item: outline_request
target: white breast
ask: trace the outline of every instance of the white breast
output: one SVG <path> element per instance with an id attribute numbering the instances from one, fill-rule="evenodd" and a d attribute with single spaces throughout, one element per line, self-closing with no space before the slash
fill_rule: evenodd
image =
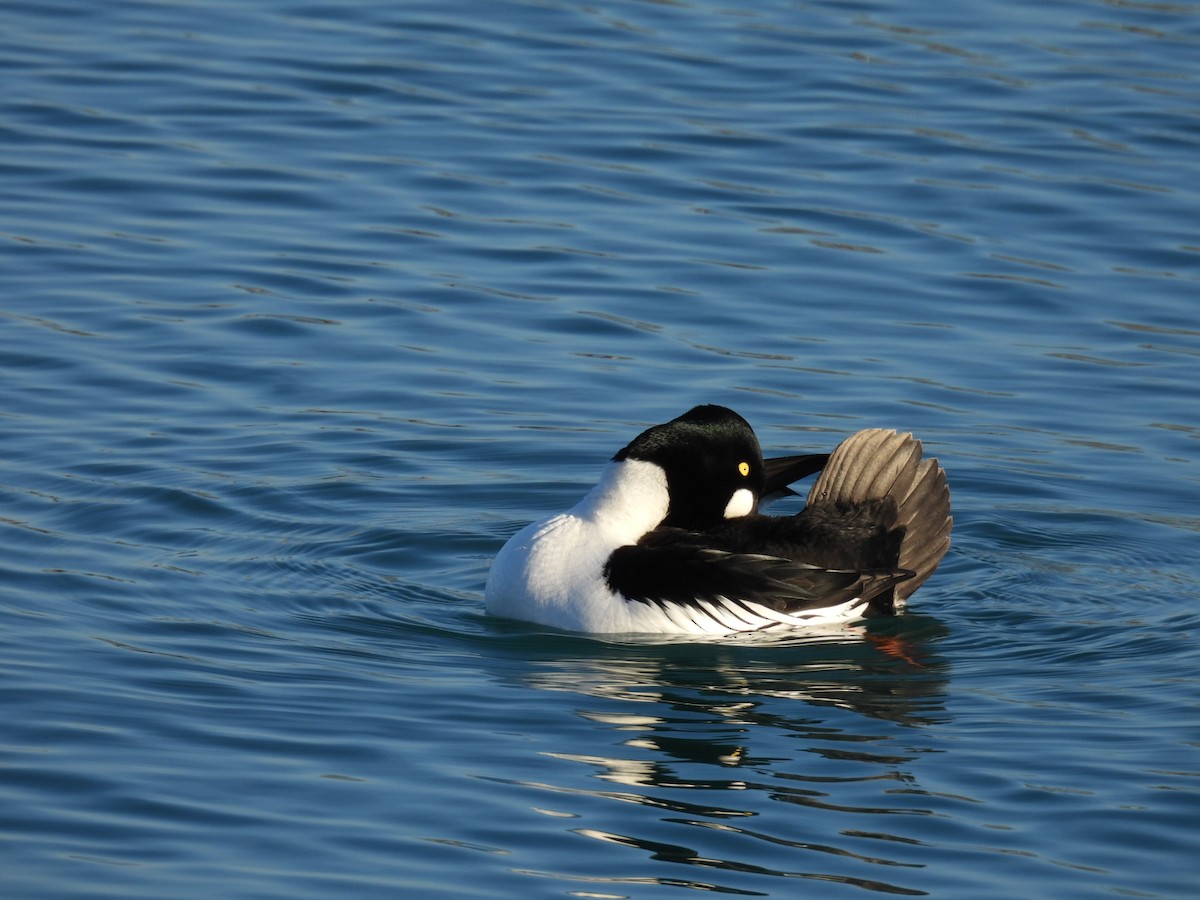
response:
<path id="1" fill-rule="evenodd" d="M 641 536 L 658 525 L 666 515 L 669 499 L 665 474 L 660 467 L 643 461 L 629 460 L 610 464 L 598 485 L 568 512 L 531 524 L 508 540 L 494 561 L 484 590 L 488 613 L 575 631 L 620 632 L 655 630 L 632 618 L 643 604 L 631 604 L 608 589 L 603 570 L 609 556 L 618 547 L 635 543 Z"/>

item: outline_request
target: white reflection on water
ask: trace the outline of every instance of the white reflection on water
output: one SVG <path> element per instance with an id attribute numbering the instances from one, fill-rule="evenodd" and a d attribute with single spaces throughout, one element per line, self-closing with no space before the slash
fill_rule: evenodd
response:
<path id="1" fill-rule="evenodd" d="M 582 698 L 573 715 L 587 724 L 583 734 L 567 727 L 539 754 L 553 764 L 538 767 L 542 777 L 498 780 L 530 791 L 530 808 L 560 816 L 571 835 L 635 850 L 644 858 L 725 872 L 840 882 L 883 893 L 922 894 L 879 874 L 877 870 L 922 868 L 910 849 L 923 843 L 896 821 L 939 815 L 920 783 L 920 767 L 931 750 L 917 738 L 925 726 L 950 721 L 944 705 L 949 671 L 932 646 L 943 630 L 935 620 L 911 616 L 901 624 L 843 629 L 842 634 L 757 642 L 753 646 L 639 641 L 591 642 L 571 640 L 572 652 L 557 658 L 548 653 L 522 675 L 522 683 L 536 690 L 571 693 Z M 638 877 L 578 871 L 576 867 L 528 869 L 527 874 L 614 885 L 642 882 Z M 740 894 L 736 885 L 682 876 L 678 879 L 654 877 L 653 882 Z M 614 803 L 639 808 L 646 814 L 623 814 L 615 821 L 606 810 Z M 754 829 L 732 823 L 755 820 Z"/>

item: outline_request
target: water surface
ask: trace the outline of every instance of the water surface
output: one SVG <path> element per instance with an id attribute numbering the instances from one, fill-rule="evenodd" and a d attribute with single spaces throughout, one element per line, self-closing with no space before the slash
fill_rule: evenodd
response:
<path id="1" fill-rule="evenodd" d="M 1196 367 L 1200 351 L 1200 6 L 1072 1 L 998 4 L 535 2 L 391 4 L 76 2 L 8 5 L 0 32 L 0 721 L 0 884 L 11 897 L 691 897 L 696 896 L 1181 897 L 1193 894 L 1200 766 Z M 903 618 L 807 639 L 716 644 L 564 635 L 484 617 L 481 592 L 491 556 L 523 523 L 572 504 L 632 435 L 699 402 L 727 403 L 752 421 L 769 453 L 828 449 L 858 427 L 913 430 L 949 472 L 957 528 L 951 553 Z"/>

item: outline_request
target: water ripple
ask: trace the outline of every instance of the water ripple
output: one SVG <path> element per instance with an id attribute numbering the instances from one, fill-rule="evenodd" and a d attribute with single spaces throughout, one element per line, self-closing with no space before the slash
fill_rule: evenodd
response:
<path id="1" fill-rule="evenodd" d="M 447 10 L 436 5 L 10 3 L 0 47 L 7 88 L 0 102 L 1 423 L 0 667 L 4 676 L 5 887 L 23 896 L 172 896 L 206 889 L 229 896 L 423 896 L 858 893 L 929 895 L 1180 896 L 1192 888 L 1197 565 L 1194 497 L 1197 240 L 1196 9 L 1188 4 L 839 6 L 506 2 Z M 708 643 L 567 635 L 485 618 L 479 601 L 491 556 L 524 522 L 573 504 L 632 433 L 702 401 L 730 403 L 751 419 L 769 453 L 823 450 L 868 424 L 915 431 L 950 472 L 956 515 L 955 546 L 905 618 L 800 638 Z"/>

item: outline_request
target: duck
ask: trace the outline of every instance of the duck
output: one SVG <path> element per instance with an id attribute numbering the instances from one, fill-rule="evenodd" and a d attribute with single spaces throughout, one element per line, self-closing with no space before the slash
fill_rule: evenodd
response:
<path id="1" fill-rule="evenodd" d="M 891 429 L 869 428 L 850 435 L 831 452 L 764 458 L 759 441 L 748 421 L 728 407 L 706 403 L 643 431 L 611 458 L 595 486 L 569 510 L 530 523 L 507 540 L 492 562 L 484 590 L 487 614 L 577 633 L 733 636 L 762 631 L 805 631 L 903 612 L 909 596 L 928 579 L 948 550 L 952 525 L 947 477 L 936 459 L 924 457 L 922 441 Z M 802 509 L 792 515 L 768 515 L 761 508 L 809 475 L 817 475 Z"/>

